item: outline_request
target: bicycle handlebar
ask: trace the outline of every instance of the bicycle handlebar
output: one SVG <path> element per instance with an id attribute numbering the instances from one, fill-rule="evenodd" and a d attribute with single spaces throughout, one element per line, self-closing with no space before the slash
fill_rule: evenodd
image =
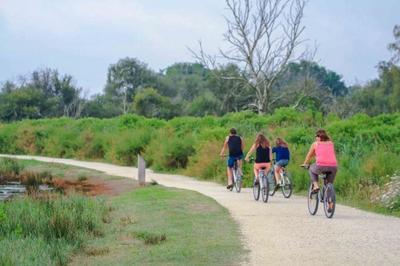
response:
<path id="1" fill-rule="evenodd" d="M 310 167 L 310 165 L 308 164 L 304 164 L 299 166 L 305 169 L 309 169 Z"/>

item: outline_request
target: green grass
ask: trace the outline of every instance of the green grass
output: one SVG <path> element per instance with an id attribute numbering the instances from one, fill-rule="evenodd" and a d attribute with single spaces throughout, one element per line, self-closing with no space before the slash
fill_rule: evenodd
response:
<path id="1" fill-rule="evenodd" d="M 91 199 L 76 195 L 66 197 L 53 195 L 53 197 L 47 197 L 36 199 L 26 197 L 17 199 L 4 203 L 0 203 L 0 265 L 66 265 L 70 255 L 81 247 L 87 239 L 101 235 L 104 222 L 108 214 L 108 210 L 104 202 L 98 199 Z"/>
<path id="2" fill-rule="evenodd" d="M 90 241 L 86 249 L 86 254 L 77 255 L 73 261 L 72 265 L 110 265 L 118 261 L 118 265 L 238 265 L 244 261 L 246 253 L 240 242 L 238 227 L 230 216 L 227 210 L 223 208 L 213 200 L 195 192 L 157 186 L 149 186 L 122 195 L 112 199 L 115 210 L 112 212 L 113 220 L 106 232 L 104 238 Z M 91 255 L 97 251 L 107 250 L 107 252 L 96 255 Z"/>
<path id="3" fill-rule="evenodd" d="M 101 199 L 97 198 L 87 198 L 79 195 L 32 199 L 28 197 L 0 203 L 0 265 L 111 265 L 116 263 L 124 265 L 239 265 L 247 256 L 240 239 L 239 227 L 230 216 L 228 211 L 211 199 L 196 192 L 163 187 L 156 184 L 141 188 L 132 186 L 132 190 L 116 196 L 105 196 Z M 39 172 L 44 170 L 54 176 L 62 175 L 67 179 L 77 180 L 88 177 L 89 181 L 98 177 L 99 172 L 60 164 L 46 163 L 28 160 L 18 160 L 17 163 L 22 171 Z M 126 185 L 126 179 L 101 174 L 100 180 L 114 185 Z"/>
<path id="4" fill-rule="evenodd" d="M 57 163 L 48 163 L 42 162 L 35 160 L 17 160 L 21 167 L 28 172 L 36 172 L 40 173 L 43 172 L 47 172 L 54 176 L 62 177 L 74 180 L 82 180 L 87 179 L 90 177 L 96 177 L 101 179 L 112 180 L 119 180 L 123 179 L 123 177 L 107 175 L 100 171 L 79 167 Z M 0 161 L 2 160 L 0 157 Z"/>

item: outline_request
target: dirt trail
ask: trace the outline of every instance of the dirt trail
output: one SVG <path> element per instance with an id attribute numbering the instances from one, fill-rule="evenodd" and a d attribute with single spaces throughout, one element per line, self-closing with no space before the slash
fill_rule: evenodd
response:
<path id="1" fill-rule="evenodd" d="M 250 189 L 244 189 L 241 193 L 229 192 L 223 187 L 215 183 L 199 181 L 188 177 L 153 173 L 151 170 L 146 170 L 147 181 L 152 179 L 165 186 L 175 187 L 197 191 L 214 199 L 229 210 L 234 218 L 239 223 L 243 236 L 243 242 L 250 251 L 248 261 L 242 264 L 247 265 L 366 265 L 400 265 L 400 219 L 375 214 L 340 205 L 338 205 L 333 219 L 327 219 L 321 210 L 313 217 L 308 214 L 305 197 L 293 196 L 289 199 L 284 199 L 279 192 L 266 203 L 260 202 L 255 202 Z M 33 159 L 41 161 L 68 164 L 102 171 L 111 175 L 128 177 L 136 179 L 137 169 L 132 167 L 123 167 L 104 163 L 86 162 L 67 159 L 59 159 L 31 156 L 15 156 L 21 159 Z"/>

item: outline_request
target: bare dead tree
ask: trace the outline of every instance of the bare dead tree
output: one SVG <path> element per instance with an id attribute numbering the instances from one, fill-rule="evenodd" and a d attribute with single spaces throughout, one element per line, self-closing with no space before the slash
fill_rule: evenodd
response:
<path id="1" fill-rule="evenodd" d="M 243 68 L 245 75 L 242 77 L 246 82 L 255 92 L 255 99 L 253 105 L 260 114 L 271 111 L 271 104 L 278 99 L 282 95 L 273 95 L 272 89 L 277 79 L 283 72 L 288 63 L 301 57 L 302 53 L 295 55 L 295 51 L 302 42 L 300 37 L 304 30 L 302 25 L 303 11 L 307 0 L 225 0 L 231 16 L 226 18 L 227 28 L 224 38 L 229 45 L 227 50 L 220 50 L 220 54 L 224 59 L 237 64 Z M 202 44 L 200 42 L 200 52 L 196 53 L 192 51 L 196 59 L 206 66 L 213 69 L 217 68 L 217 56 L 211 56 L 204 52 Z"/>
<path id="2" fill-rule="evenodd" d="M 391 61 L 393 64 L 400 63 L 400 25 L 395 25 L 393 31 L 393 33 L 395 40 L 394 42 L 389 44 L 388 47 L 389 50 L 393 52 L 393 57 L 392 55 Z"/>

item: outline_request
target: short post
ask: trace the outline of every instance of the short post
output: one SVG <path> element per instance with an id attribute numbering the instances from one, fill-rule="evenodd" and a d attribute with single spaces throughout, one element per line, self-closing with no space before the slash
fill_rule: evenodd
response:
<path id="1" fill-rule="evenodd" d="M 138 180 L 140 185 L 145 185 L 145 175 L 146 163 L 144 159 L 139 154 L 138 156 Z"/>

